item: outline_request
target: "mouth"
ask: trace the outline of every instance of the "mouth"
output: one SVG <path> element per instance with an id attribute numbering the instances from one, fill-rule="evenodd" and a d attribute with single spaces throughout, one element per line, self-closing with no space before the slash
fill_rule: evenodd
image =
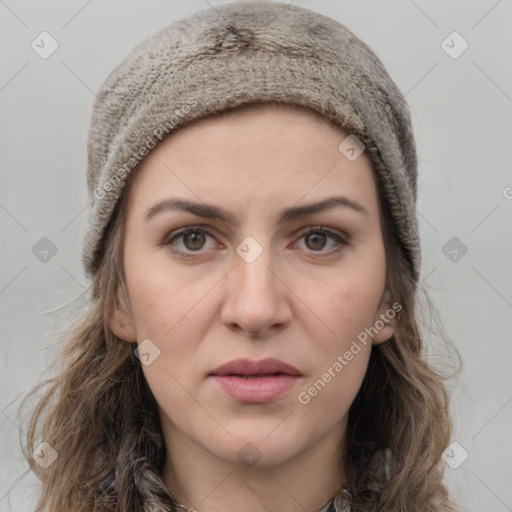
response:
<path id="1" fill-rule="evenodd" d="M 237 359 L 222 365 L 212 372 L 210 375 L 221 376 L 232 375 L 247 378 L 252 378 L 265 377 L 279 375 L 289 375 L 302 376 L 301 372 L 293 366 L 280 360 L 272 358 L 268 358 L 260 361 L 252 361 L 245 359 Z"/>
<path id="2" fill-rule="evenodd" d="M 240 359 L 229 362 L 221 366 L 209 374 L 220 387 L 222 391 L 232 398 L 239 402 L 250 403 L 262 403 L 276 400 L 288 392 L 303 377 L 300 371 L 292 365 L 276 359 L 270 358 L 260 361 L 253 361 Z"/>
<path id="3" fill-rule="evenodd" d="M 249 375 L 237 374 L 230 374 L 226 376 L 238 377 L 246 379 L 254 379 L 270 377 L 274 377 L 283 375 L 287 375 L 288 374 L 280 373 L 275 373 L 271 374 L 253 374 Z"/>

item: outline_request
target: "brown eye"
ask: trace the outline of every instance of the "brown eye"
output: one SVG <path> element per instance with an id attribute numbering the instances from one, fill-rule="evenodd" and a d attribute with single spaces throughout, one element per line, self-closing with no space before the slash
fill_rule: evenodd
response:
<path id="1" fill-rule="evenodd" d="M 201 249 L 202 245 L 204 245 L 206 239 L 205 234 L 201 232 L 196 230 L 197 231 L 188 232 L 183 234 L 183 242 L 186 247 L 191 250 L 194 251 Z"/>
<path id="2" fill-rule="evenodd" d="M 349 245 L 347 240 L 337 234 L 327 230 L 325 230 L 321 227 L 316 227 L 309 230 L 300 237 L 305 240 L 306 252 L 318 253 L 320 254 L 310 254 L 314 257 L 320 257 L 329 256 L 342 250 L 345 246 Z M 334 241 L 334 249 L 331 245 L 331 250 L 324 250 L 326 245 L 328 245 L 330 239 L 332 244 Z"/>
<path id="3" fill-rule="evenodd" d="M 207 250 L 207 238 L 212 239 L 214 243 L 210 248 L 215 247 L 215 238 L 207 230 L 197 227 L 191 226 L 174 233 L 165 240 L 161 245 L 168 246 L 171 251 L 180 257 L 187 258 L 193 258 L 199 256 Z M 303 233 L 299 240 L 305 239 L 305 248 L 298 247 L 314 258 L 328 257 L 341 251 L 344 247 L 350 245 L 347 239 L 333 232 L 326 230 L 320 226 L 318 227 L 310 228 L 307 232 Z M 295 248 L 302 244 L 296 242 L 292 245 Z M 331 242 L 331 248 L 327 250 L 323 250 Z"/>
<path id="4" fill-rule="evenodd" d="M 305 235 L 307 241 L 306 244 L 310 249 L 315 250 L 319 250 L 323 249 L 325 245 L 328 238 L 326 234 L 322 232 L 312 232 Z"/>
<path id="5" fill-rule="evenodd" d="M 210 238 L 213 240 L 213 236 L 205 230 L 197 227 L 188 227 L 167 238 L 163 243 L 163 245 L 168 246 L 171 251 L 183 257 L 194 257 L 194 252 L 199 253 L 205 247 L 207 239 Z"/>

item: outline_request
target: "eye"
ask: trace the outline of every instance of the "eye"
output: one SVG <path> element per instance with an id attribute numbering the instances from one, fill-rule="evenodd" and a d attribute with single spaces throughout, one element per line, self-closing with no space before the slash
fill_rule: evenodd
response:
<path id="1" fill-rule="evenodd" d="M 340 251 L 346 246 L 348 245 L 348 241 L 343 237 L 330 231 L 326 230 L 321 226 L 310 228 L 307 232 L 303 233 L 299 240 L 304 238 L 307 248 L 314 252 L 320 252 L 320 254 L 310 254 L 314 257 L 323 257 L 331 255 Z M 322 250 L 325 246 L 329 238 L 336 243 L 334 245 L 334 250 L 327 250 L 329 251 Z M 293 246 L 297 246 L 296 242 Z"/>
<path id="2" fill-rule="evenodd" d="M 207 238 L 209 237 L 213 239 L 213 236 L 206 230 L 196 227 L 189 227 L 177 232 L 171 237 L 166 239 L 162 244 L 166 246 L 177 246 L 174 242 L 176 240 L 181 240 L 181 248 L 170 248 L 173 252 L 178 253 L 185 258 L 196 256 L 193 254 L 187 253 L 187 251 L 196 252 L 200 251 L 203 247 Z"/>
<path id="3" fill-rule="evenodd" d="M 207 239 L 210 238 L 215 242 L 213 235 L 206 230 L 196 226 L 190 226 L 172 234 L 164 241 L 162 245 L 169 246 L 170 250 L 175 253 L 184 258 L 194 258 L 204 247 Z M 341 251 L 346 246 L 350 244 L 344 237 L 325 229 L 321 225 L 310 229 L 301 235 L 298 240 L 305 238 L 306 252 L 310 252 L 312 257 L 325 257 Z M 323 250 L 330 238 L 334 245 L 334 249 L 327 250 Z M 301 244 L 294 242 L 292 247 L 296 247 Z"/>

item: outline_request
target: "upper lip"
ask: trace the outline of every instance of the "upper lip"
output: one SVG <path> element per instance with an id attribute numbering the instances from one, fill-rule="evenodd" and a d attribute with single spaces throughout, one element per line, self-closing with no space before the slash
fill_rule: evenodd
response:
<path id="1" fill-rule="evenodd" d="M 275 358 L 268 358 L 258 361 L 253 361 L 246 359 L 235 359 L 220 366 L 211 373 L 211 375 L 223 376 L 228 375 L 268 375 L 278 373 L 301 376 L 302 375 L 298 369 L 291 365 Z"/>

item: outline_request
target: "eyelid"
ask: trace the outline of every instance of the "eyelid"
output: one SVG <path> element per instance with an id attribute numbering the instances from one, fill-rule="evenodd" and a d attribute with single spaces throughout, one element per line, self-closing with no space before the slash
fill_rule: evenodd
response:
<path id="1" fill-rule="evenodd" d="M 310 233 L 323 233 L 332 239 L 338 239 L 337 246 L 333 249 L 322 251 L 315 251 L 311 250 L 307 251 L 308 256 L 315 258 L 322 259 L 322 258 L 326 259 L 338 254 L 350 245 L 350 238 L 346 233 L 340 234 L 339 230 L 321 225 L 313 225 L 301 230 L 296 236 L 296 241 L 293 242 L 294 246 L 306 235 Z"/>
<path id="2" fill-rule="evenodd" d="M 166 234 L 162 243 L 162 245 L 168 245 L 173 238 L 176 238 L 188 233 L 188 232 L 201 231 L 212 238 L 216 238 L 213 233 L 215 229 L 208 225 L 195 224 L 193 225 L 187 225 L 181 228 L 178 228 Z"/>
<path id="3" fill-rule="evenodd" d="M 338 253 L 351 243 L 349 235 L 338 229 L 327 227 L 323 225 L 311 225 L 298 231 L 294 235 L 293 247 L 295 247 L 300 239 L 307 234 L 312 233 L 323 233 L 332 239 L 338 239 L 337 248 L 324 251 L 316 251 L 311 250 L 306 253 L 315 258 L 326 258 Z M 185 226 L 172 231 L 166 235 L 161 245 L 165 247 L 169 247 L 172 252 L 180 255 L 184 258 L 193 258 L 201 255 L 205 251 L 201 249 L 197 251 L 183 251 L 172 247 L 172 240 L 183 236 L 190 232 L 199 231 L 216 240 L 217 244 L 224 245 L 217 241 L 215 235 L 211 233 L 215 229 L 208 225 L 195 224 Z"/>

